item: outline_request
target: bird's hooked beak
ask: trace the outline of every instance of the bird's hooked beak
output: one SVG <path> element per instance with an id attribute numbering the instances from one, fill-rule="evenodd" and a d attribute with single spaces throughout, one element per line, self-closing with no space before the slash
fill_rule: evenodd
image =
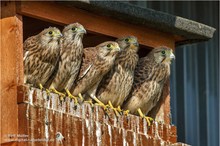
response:
<path id="1" fill-rule="evenodd" d="M 130 48 L 135 49 L 138 47 L 139 47 L 139 43 L 135 41 L 136 42 L 131 43 Z"/>
<path id="2" fill-rule="evenodd" d="M 118 44 L 115 44 L 112 49 L 116 51 L 121 51 L 121 50 Z"/>
<path id="3" fill-rule="evenodd" d="M 86 34 L 87 33 L 84 27 L 80 27 L 78 31 L 78 32 L 82 34 Z"/>
<path id="4" fill-rule="evenodd" d="M 59 38 L 63 36 L 61 32 L 55 32 L 54 36 Z"/>
<path id="5" fill-rule="evenodd" d="M 132 48 L 136 48 L 139 47 L 139 42 L 138 44 L 137 40 L 132 38 L 131 40 L 130 38 L 130 43 Z"/>
<path id="6" fill-rule="evenodd" d="M 58 35 L 61 37 L 63 37 L 63 34 L 61 33 Z"/>
<path id="7" fill-rule="evenodd" d="M 175 59 L 175 54 L 174 56 L 173 52 L 170 53 L 170 58 L 173 59 Z"/>
<path id="8" fill-rule="evenodd" d="M 136 42 L 132 44 L 137 47 L 140 45 L 138 44 L 140 43 Z"/>

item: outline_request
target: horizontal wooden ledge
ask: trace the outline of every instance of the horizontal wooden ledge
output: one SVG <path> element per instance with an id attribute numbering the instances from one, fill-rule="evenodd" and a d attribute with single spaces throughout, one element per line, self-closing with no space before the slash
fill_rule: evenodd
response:
<path id="1" fill-rule="evenodd" d="M 64 145 L 82 145 L 83 142 L 86 145 L 98 145 L 98 143 L 101 145 L 108 145 L 112 142 L 112 145 L 123 145 L 124 142 L 131 145 L 135 142 L 138 145 L 153 145 L 158 146 L 162 143 L 167 146 L 173 144 L 176 139 L 176 129 L 174 126 L 166 127 L 162 125 L 153 124 L 149 130 L 147 134 L 141 132 L 143 129 L 141 121 L 137 122 L 135 119 L 131 120 L 130 124 L 136 131 L 129 130 L 128 127 L 120 128 L 106 121 L 102 123 L 98 120 L 91 118 L 86 118 L 73 116 L 60 112 L 55 112 L 52 110 L 35 106 L 28 104 L 19 104 L 19 115 L 24 118 L 19 123 L 20 129 L 19 134 L 27 135 L 26 139 L 43 139 L 48 138 L 49 141 L 36 141 L 35 145 L 36 144 L 44 144 L 59 143 L 56 138 L 56 133 L 59 132 L 62 134 L 65 139 L 63 142 Z M 23 127 L 23 129 L 20 128 Z"/>
<path id="2" fill-rule="evenodd" d="M 10 142 L 0 143 L 1 146 L 18 146 L 18 142 L 14 141 Z"/>
<path id="3" fill-rule="evenodd" d="M 51 114 L 63 117 L 67 117 L 75 119 L 79 117 L 80 121 L 85 120 L 84 122 L 90 123 L 94 122 L 95 125 L 97 121 L 102 125 L 109 125 L 116 128 L 122 129 L 140 134 L 147 137 L 155 138 L 159 138 L 164 141 L 172 143 L 175 143 L 177 139 L 176 132 L 176 127 L 174 126 L 157 123 L 154 123 L 152 126 L 148 127 L 146 121 L 137 116 L 131 115 L 126 116 L 122 115 L 117 118 L 113 111 L 109 111 L 107 117 L 104 111 L 100 106 L 95 106 L 93 107 L 89 104 L 84 103 L 80 105 L 75 106 L 73 102 L 68 98 L 63 102 L 61 103 L 57 95 L 52 93 L 50 98 L 48 98 L 46 92 L 39 89 L 33 88 L 31 89 L 27 86 L 18 86 L 18 99 L 19 105 L 25 106 L 27 108 L 20 108 L 24 110 L 23 112 L 28 118 L 32 120 L 41 121 L 45 120 L 45 113 L 49 110 Z M 62 119 L 61 121 L 67 121 Z M 57 116 L 53 118 L 58 118 Z M 48 122 L 53 122 L 52 120 Z M 69 125 L 64 125 L 67 126 Z"/>
<path id="4" fill-rule="evenodd" d="M 155 47 L 159 46 L 164 45 L 173 49 L 174 49 L 175 43 L 174 36 L 167 33 L 161 32 L 144 27 L 131 24 L 120 21 L 113 18 L 101 16 L 102 15 L 96 15 L 92 13 L 76 8 L 72 8 L 68 7 L 52 2 L 27 2 L 21 1 L 23 2 L 17 2 L 17 13 L 38 19 L 47 21 L 58 24 L 63 25 L 69 24 L 74 22 L 78 22 L 85 26 L 88 31 L 95 33 L 102 34 L 116 38 L 128 35 L 132 35 L 136 36 L 139 40 L 140 44 L 151 47 Z"/>

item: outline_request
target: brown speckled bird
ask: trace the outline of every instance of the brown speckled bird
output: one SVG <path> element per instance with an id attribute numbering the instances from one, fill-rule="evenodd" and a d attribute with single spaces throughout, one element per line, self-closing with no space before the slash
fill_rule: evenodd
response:
<path id="1" fill-rule="evenodd" d="M 105 76 L 104 77 L 100 84 L 96 94 L 98 99 L 105 104 L 110 104 L 110 106 L 117 107 L 119 106 L 118 110 L 120 110 L 120 107 L 129 93 L 132 87 L 134 75 L 134 71 L 138 61 L 138 56 L 137 52 L 139 48 L 139 45 L 136 37 L 130 36 L 126 37 L 124 37 L 116 40 L 116 41 L 119 45 L 121 49 L 121 52 L 119 52 L 116 58 L 114 66 L 109 73 Z"/>
<path id="2" fill-rule="evenodd" d="M 144 115 L 148 114 L 149 111 L 156 105 L 160 98 L 162 93 L 164 84 L 168 78 L 170 74 L 170 68 L 171 60 L 175 57 L 171 49 L 162 46 L 154 49 L 145 57 L 139 59 L 138 64 L 135 70 L 135 74 L 134 81 L 131 94 L 128 98 L 123 106 L 123 109 L 129 110 L 130 112 L 134 114 L 138 114 L 138 113 L 143 117 L 149 122 L 149 117 L 146 117 Z"/>
<path id="3" fill-rule="evenodd" d="M 60 49 L 59 44 L 59 40 L 62 35 L 59 29 L 58 29 L 54 27 L 49 27 L 38 34 L 34 36 L 32 36 L 26 39 L 23 46 L 24 50 L 24 59 L 23 57 L 24 65 L 24 83 L 32 84 L 33 86 L 38 87 L 40 86 L 42 88 L 49 78 L 53 72 L 58 61 L 59 53 Z"/>
<path id="4" fill-rule="evenodd" d="M 96 90 L 100 82 L 105 74 L 109 72 L 113 65 L 117 54 L 120 50 L 118 43 L 112 41 L 108 41 L 100 44 L 98 46 L 84 49 L 84 56 L 82 66 L 80 70 L 80 73 L 79 78 L 74 87 L 74 89 L 72 93 L 76 97 L 79 93 L 88 95 L 97 102 L 101 103 L 97 101 L 96 94 Z"/>
<path id="5" fill-rule="evenodd" d="M 65 89 L 69 94 L 69 91 L 72 86 L 72 85 L 76 79 L 79 72 L 82 59 L 83 51 L 83 46 L 82 41 L 83 37 L 86 32 L 86 31 L 82 25 L 78 23 L 74 23 L 68 25 L 64 28 L 62 33 L 63 35 L 60 42 L 60 49 L 61 47 L 60 53 L 59 66 L 56 74 L 49 88 L 59 94 L 59 93 L 64 91 Z"/>

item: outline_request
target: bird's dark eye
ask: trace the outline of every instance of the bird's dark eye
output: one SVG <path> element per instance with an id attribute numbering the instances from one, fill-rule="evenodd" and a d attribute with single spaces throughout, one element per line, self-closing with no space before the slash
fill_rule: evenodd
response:
<path id="1" fill-rule="evenodd" d="M 75 27 L 73 27 L 72 30 L 75 31 L 78 29 Z"/>
<path id="2" fill-rule="evenodd" d="M 48 32 L 50 35 L 54 33 L 51 31 Z"/>
<path id="3" fill-rule="evenodd" d="M 165 53 L 165 51 L 160 52 L 164 55 Z"/>
<path id="4" fill-rule="evenodd" d="M 111 46 L 111 44 L 108 44 L 107 47 L 110 48 Z"/>
<path id="5" fill-rule="evenodd" d="M 124 40 L 127 42 L 130 40 L 127 38 Z"/>

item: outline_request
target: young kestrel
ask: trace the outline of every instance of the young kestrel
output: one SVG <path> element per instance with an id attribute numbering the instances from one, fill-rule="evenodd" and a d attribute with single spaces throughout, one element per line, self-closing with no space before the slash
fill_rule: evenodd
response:
<path id="1" fill-rule="evenodd" d="M 126 101 L 123 105 L 123 109 L 129 110 L 131 113 L 136 114 L 140 113 L 139 114 L 143 113 L 145 115 L 156 105 L 160 98 L 163 90 L 164 84 L 168 78 L 170 74 L 170 68 L 171 60 L 175 57 L 171 49 L 162 46 L 154 49 L 145 57 L 139 59 L 138 64 L 135 70 L 134 81 L 131 93 Z"/>
<path id="2" fill-rule="evenodd" d="M 24 59 L 23 57 L 24 65 L 24 83 L 28 83 L 33 85 L 33 86 L 37 87 L 40 85 L 44 85 L 47 81 L 53 72 L 58 61 L 60 48 L 59 45 L 59 40 L 62 35 L 59 29 L 58 29 L 54 27 L 49 27 L 38 34 L 34 36 L 32 36 L 26 39 L 23 45 L 24 53 Z"/>
<path id="3" fill-rule="evenodd" d="M 84 56 L 81 69 L 80 70 L 79 78 L 74 87 L 74 89 L 72 92 L 73 95 L 76 96 L 80 93 L 82 94 L 86 94 L 88 95 L 96 101 L 96 90 L 100 82 L 105 74 L 109 72 L 113 65 L 117 54 L 120 50 L 118 43 L 112 41 L 108 41 L 100 44 L 98 46 L 90 48 L 85 48 L 84 51 Z"/>
<path id="4" fill-rule="evenodd" d="M 79 72 L 82 59 L 83 51 L 83 46 L 82 41 L 83 37 L 86 32 L 86 31 L 82 25 L 78 23 L 74 23 L 68 25 L 64 28 L 62 33 L 63 35 L 60 42 L 60 49 L 61 47 L 60 53 L 59 66 L 56 74 L 49 88 L 53 90 L 58 90 L 56 91 L 62 92 L 65 90 L 69 91 L 76 78 Z"/>
<path id="5" fill-rule="evenodd" d="M 99 87 L 96 94 L 98 99 L 105 104 L 108 104 L 109 102 L 115 107 L 121 106 L 129 93 L 132 87 L 134 75 L 134 71 L 137 64 L 139 58 L 137 52 L 139 48 L 139 45 L 136 37 L 132 36 L 126 36 L 128 37 L 121 38 L 116 40 L 116 41 L 119 45 L 121 49 L 116 58 L 114 66 L 111 70 L 103 79 L 99 85 Z"/>

